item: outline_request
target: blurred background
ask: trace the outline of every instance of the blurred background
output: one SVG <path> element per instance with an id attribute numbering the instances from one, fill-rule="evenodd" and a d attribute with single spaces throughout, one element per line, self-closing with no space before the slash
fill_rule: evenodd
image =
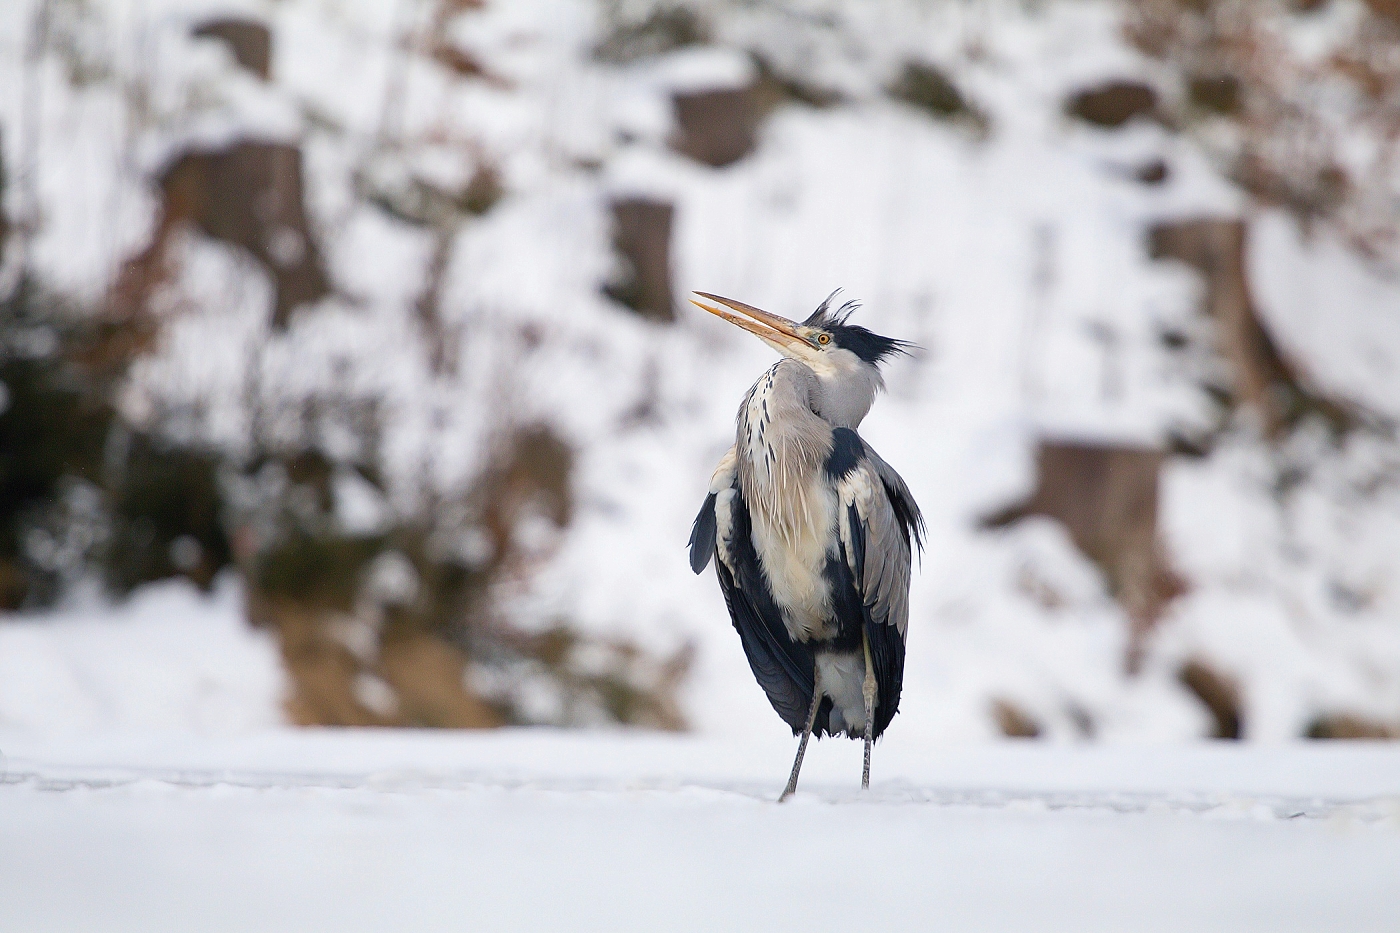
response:
<path id="1" fill-rule="evenodd" d="M 785 734 L 750 674 L 714 579 L 690 574 L 683 547 L 743 393 L 773 357 L 760 342 L 687 306 L 690 289 L 718 292 L 799 319 L 835 288 L 863 303 L 858 322 L 923 348 L 894 364 L 862 435 L 904 474 L 929 519 L 929 545 L 914 584 L 900 741 L 1035 737 L 1057 741 L 1400 737 L 1400 5 L 1390 0 L 176 0 L 9 0 L 0 19 L 0 725 L 43 733 L 146 729 L 235 732 L 287 725 L 487 728 L 519 724 Z"/>

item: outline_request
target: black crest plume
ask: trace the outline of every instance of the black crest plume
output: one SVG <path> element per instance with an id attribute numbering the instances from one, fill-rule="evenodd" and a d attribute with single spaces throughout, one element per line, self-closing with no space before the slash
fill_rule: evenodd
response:
<path id="1" fill-rule="evenodd" d="M 878 364 L 895 355 L 907 354 L 914 345 L 909 342 L 875 334 L 861 326 L 847 323 L 852 313 L 861 306 L 858 301 L 847 301 L 833 311 L 831 305 L 840 288 L 830 294 L 804 323 L 806 326 L 820 328 L 830 333 L 836 346 L 853 352 L 866 363 Z"/>

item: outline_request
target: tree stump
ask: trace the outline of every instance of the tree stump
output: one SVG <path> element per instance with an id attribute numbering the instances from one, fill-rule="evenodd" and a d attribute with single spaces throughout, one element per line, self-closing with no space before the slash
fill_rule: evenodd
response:
<path id="1" fill-rule="evenodd" d="M 733 163 L 747 155 L 755 148 L 757 127 L 761 119 L 761 108 L 757 88 L 751 87 L 678 92 L 673 95 L 673 105 L 678 131 L 671 145 L 678 152 L 712 167 L 722 167 Z"/>
<path id="2" fill-rule="evenodd" d="M 672 322 L 675 318 L 670 275 L 670 239 L 674 210 L 672 204 L 640 198 L 627 198 L 612 202 L 614 249 L 625 267 L 619 281 L 606 287 L 605 292 L 615 300 L 631 308 L 643 317 L 662 322 Z"/>
<path id="3" fill-rule="evenodd" d="M 194 28 L 191 33 L 196 37 L 220 39 L 228 46 L 239 66 L 256 75 L 263 81 L 269 80 L 271 75 L 271 31 L 264 23 L 251 19 L 231 17 L 209 20 Z"/>
<path id="4" fill-rule="evenodd" d="M 1203 660 L 1193 659 L 1185 663 L 1178 672 L 1178 681 L 1198 698 L 1211 714 L 1214 723 L 1212 737 L 1219 739 L 1239 740 L 1243 734 L 1242 704 L 1239 685 L 1232 679 L 1218 671 Z"/>
<path id="5" fill-rule="evenodd" d="M 1293 365 L 1284 358 L 1263 325 L 1249 288 L 1245 265 L 1246 231 L 1244 221 L 1231 219 L 1198 219 L 1161 224 L 1149 232 L 1149 250 L 1153 259 L 1175 258 L 1196 270 L 1207 284 L 1203 311 L 1213 320 L 1218 348 L 1228 361 L 1234 377 L 1233 402 L 1250 406 L 1261 414 L 1267 434 L 1276 438 L 1305 411 L 1318 411 L 1334 423 L 1346 423 L 1350 418 L 1339 405 L 1319 397 L 1303 386 Z"/>
<path id="6" fill-rule="evenodd" d="M 1092 124 L 1107 128 L 1119 128 L 1137 116 L 1148 117 L 1156 113 L 1157 105 L 1157 94 L 1151 87 L 1139 82 L 1118 80 L 1104 83 L 1078 92 L 1067 101 L 1065 107 L 1067 113 Z"/>
<path id="7" fill-rule="evenodd" d="M 154 250 L 176 222 L 191 222 L 210 237 L 243 248 L 267 270 L 275 287 L 273 326 L 284 329 L 294 308 L 320 300 L 331 290 L 304 208 L 301 152 L 297 147 L 283 143 L 245 140 L 219 151 L 185 153 L 164 172 L 159 182 L 164 195 L 163 213 Z"/>
<path id="8" fill-rule="evenodd" d="M 1111 591 L 1132 621 L 1127 669 L 1137 670 L 1143 639 L 1168 602 L 1184 591 L 1184 582 L 1169 568 L 1162 553 L 1157 531 L 1158 479 L 1164 454 L 1157 450 L 1101 443 L 1045 440 L 1039 445 L 1037 488 L 1029 499 L 986 520 L 987 527 L 1000 527 L 1032 514 L 1050 517 L 1064 525 L 1076 547 L 1103 570 Z"/>

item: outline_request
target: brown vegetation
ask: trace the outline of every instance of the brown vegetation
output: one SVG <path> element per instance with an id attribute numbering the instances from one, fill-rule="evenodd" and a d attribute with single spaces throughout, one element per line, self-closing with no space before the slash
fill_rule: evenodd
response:
<path id="1" fill-rule="evenodd" d="M 898 78 L 886 89 L 890 96 L 918 108 L 935 119 L 964 123 L 983 135 L 988 131 L 990 124 L 986 114 L 969 102 L 960 89 L 943 70 L 929 63 L 917 61 L 909 61 L 904 64 Z"/>
<path id="2" fill-rule="evenodd" d="M 1290 18 L 1309 15 L 1310 3 L 1293 8 L 1264 0 L 1204 0 L 1187 4 L 1174 0 L 1148 0 L 1130 6 L 1127 37 L 1146 53 L 1169 62 L 1186 75 L 1189 108 L 1178 116 L 1186 132 L 1209 125 L 1205 140 L 1237 182 L 1261 202 L 1286 208 L 1305 221 L 1326 217 L 1364 254 L 1400 263 L 1400 227 L 1394 207 L 1395 140 L 1400 132 L 1400 59 L 1393 53 L 1400 36 L 1395 0 L 1372 0 L 1369 16 L 1359 17 L 1349 38 L 1329 56 L 1303 57 L 1285 34 Z"/>
<path id="3" fill-rule="evenodd" d="M 605 62 L 623 63 L 657 55 L 680 48 L 708 43 L 711 37 L 711 25 L 695 10 L 680 2 L 650 4 L 641 18 L 631 15 L 625 4 L 619 0 L 606 0 L 604 7 L 604 20 L 608 27 L 604 37 L 594 51 L 596 57 Z"/>
<path id="4" fill-rule="evenodd" d="M 1243 723 L 1239 685 L 1201 659 L 1192 659 L 1182 666 L 1178 673 L 1178 681 L 1197 697 L 1211 714 L 1213 721 L 1212 738 L 1237 740 L 1243 737 Z"/>
<path id="5" fill-rule="evenodd" d="M 206 588 L 231 563 L 244 578 L 249 621 L 276 634 L 289 677 L 288 716 L 298 724 L 483 728 L 510 722 L 624 722 L 669 729 L 685 727 L 676 695 L 690 662 L 690 648 L 656 658 L 628 641 L 585 636 L 561 618 L 542 634 L 517 631 L 498 594 L 524 586 L 549 554 L 548 526 L 561 531 L 573 520 L 573 449 L 546 424 L 516 425 L 503 405 L 486 467 L 467 487 L 450 494 L 421 489 L 421 503 L 402 514 L 389 505 L 388 484 L 380 472 L 381 400 L 330 385 L 306 397 L 282 398 L 252 379 L 247 389 L 250 449 L 237 453 L 172 439 L 158 410 L 139 428 L 126 423 L 113 402 L 133 362 L 159 345 L 160 323 L 152 298 L 183 283 L 169 244 L 182 228 L 244 250 L 266 271 L 275 288 L 269 340 L 277 341 L 293 310 L 333 293 L 303 201 L 301 152 L 289 144 L 245 139 L 216 150 L 184 152 L 153 180 L 161 205 L 150 245 L 124 263 L 107 297 L 97 308 L 70 307 L 27 282 L 7 300 L 0 335 L 0 376 L 8 395 L 0 423 L 0 606 L 38 605 L 58 597 L 72 580 L 98 572 L 118 596 L 145 581 L 181 574 Z M 359 198 L 436 234 L 432 261 L 415 306 L 427 358 L 437 379 L 454 379 L 457 334 L 443 321 L 443 284 L 460 225 L 492 209 L 504 192 L 495 165 L 472 144 L 462 143 L 475 168 L 459 191 L 442 190 L 410 176 L 406 187 L 378 190 L 363 165 L 356 178 Z M 435 58 L 460 79 L 490 79 L 472 59 L 442 42 L 447 20 L 479 5 L 468 0 L 439 4 L 427 33 L 404 43 L 404 53 Z M 195 35 L 227 42 L 240 65 L 270 79 L 271 35 L 258 23 L 217 20 L 199 26 Z M 638 266 L 662 286 L 644 285 L 639 304 L 650 315 L 669 314 L 669 206 L 659 240 L 637 239 Z M 383 501 L 382 516 L 368 527 L 345 528 L 340 500 L 347 481 Z M 559 696 L 557 715 L 528 705 L 527 689 Z M 322 443 L 329 424 L 355 442 L 331 454 Z M 406 143 L 386 137 L 381 154 L 392 163 Z"/>

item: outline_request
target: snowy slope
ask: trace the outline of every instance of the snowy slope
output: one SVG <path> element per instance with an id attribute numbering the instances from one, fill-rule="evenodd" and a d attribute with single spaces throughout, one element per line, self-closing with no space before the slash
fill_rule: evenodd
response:
<path id="1" fill-rule="evenodd" d="M 752 683 L 712 579 L 689 574 L 681 550 L 712 465 L 729 443 L 736 403 L 772 355 L 748 336 L 686 308 L 670 328 L 642 322 L 598 291 L 611 269 L 607 199 L 646 192 L 675 202 L 674 285 L 732 295 L 785 315 L 802 316 L 836 286 L 865 303 L 862 324 L 921 344 L 923 353 L 895 363 L 863 434 L 908 480 L 930 521 L 929 547 L 914 585 L 903 733 L 923 739 L 992 737 L 991 701 L 1005 698 L 1031 713 L 1054 739 L 1080 736 L 1086 716 L 1100 739 L 1187 738 L 1207 731 L 1207 716 L 1174 678 L 1183 659 L 1205 655 L 1241 684 L 1250 737 L 1295 737 L 1320 710 L 1344 708 L 1391 720 L 1400 706 L 1400 495 L 1383 480 L 1397 461 L 1391 444 L 1361 437 L 1339 452 L 1305 436 L 1286 451 L 1271 451 L 1245 423 L 1209 459 L 1167 467 L 1162 522 L 1168 551 L 1193 588 L 1165 619 L 1140 677 L 1122 674 L 1127 622 L 1096 571 L 1052 524 L 1031 520 L 999 534 L 976 531 L 976 520 L 1030 490 L 1035 440 L 1047 435 L 1159 445 L 1173 427 L 1201 428 L 1213 415 L 1199 382 L 1161 347 L 1162 329 L 1195 327 L 1200 284 L 1187 270 L 1148 259 L 1144 235 L 1153 223 L 1186 216 L 1242 216 L 1247 204 L 1197 141 L 1145 120 L 1108 132 L 1066 118 L 1064 96 L 1105 77 L 1135 77 L 1176 95 L 1178 78 L 1127 44 L 1115 3 L 859 4 L 828 21 L 760 4 L 722 7 L 714 50 L 611 65 L 591 56 L 605 24 L 587 0 L 493 3 L 453 19 L 450 34 L 499 80 L 463 80 L 401 41 L 422 28 L 427 8 L 353 0 L 113 2 L 63 6 L 55 31 L 75 38 L 34 68 L 23 67 L 32 3 L 6 5 L 0 44 L 3 87 L 41 82 L 33 188 L 12 185 L 6 200 L 43 218 L 33 243 L 34 267 L 56 288 L 94 297 L 155 222 L 148 178 L 172 152 L 245 134 L 300 142 L 307 162 L 309 207 L 338 290 L 278 335 L 268 330 L 266 278 L 232 250 L 193 236 L 182 241 L 160 349 L 137 367 L 123 405 L 138 425 L 171 411 L 198 413 L 186 430 L 237 452 L 249 443 L 248 381 L 288 408 L 328 387 L 383 402 L 388 509 L 411 515 L 424 485 L 451 494 L 481 469 L 487 437 L 502 424 L 546 419 L 578 448 L 575 521 L 538 572 L 505 602 L 514 621 L 527 629 L 559 619 L 665 651 L 691 640 L 701 649 L 686 705 L 698 729 L 780 737 L 783 732 Z M 1250 249 L 1262 307 L 1286 349 L 1322 384 L 1389 412 L 1393 334 L 1382 312 L 1400 288 L 1320 240 L 1310 248 L 1265 216 Z M 743 77 L 747 50 L 794 62 L 846 98 L 830 110 L 785 104 L 764 123 L 755 154 L 724 170 L 696 165 L 668 149 L 671 88 Z M 386 215 L 362 197 L 363 187 L 423 178 L 451 189 L 484 163 L 500 169 L 506 196 L 491 212 L 458 228 L 443 278 L 440 316 L 460 359 L 449 376 L 425 366 L 427 338 L 414 312 L 433 246 L 430 234 Z M 942 65 L 989 120 L 987 135 L 929 118 L 882 93 L 906 58 Z M 190 24 L 227 10 L 263 16 L 275 32 L 272 84 L 243 75 L 218 43 L 188 39 Z M 26 95 L 0 94 L 5 126 L 25 126 Z M 1164 184 L 1140 185 L 1131 172 L 1154 158 L 1171 164 Z M 7 164 L 27 164 L 21 134 L 5 132 Z M 149 90 L 149 109 L 135 115 L 119 88 Z M 1281 496 L 1278 477 L 1302 465 L 1308 479 Z M 1023 584 L 1030 578 L 1058 595 L 1048 606 Z M 70 81 L 74 60 L 98 79 Z"/>

